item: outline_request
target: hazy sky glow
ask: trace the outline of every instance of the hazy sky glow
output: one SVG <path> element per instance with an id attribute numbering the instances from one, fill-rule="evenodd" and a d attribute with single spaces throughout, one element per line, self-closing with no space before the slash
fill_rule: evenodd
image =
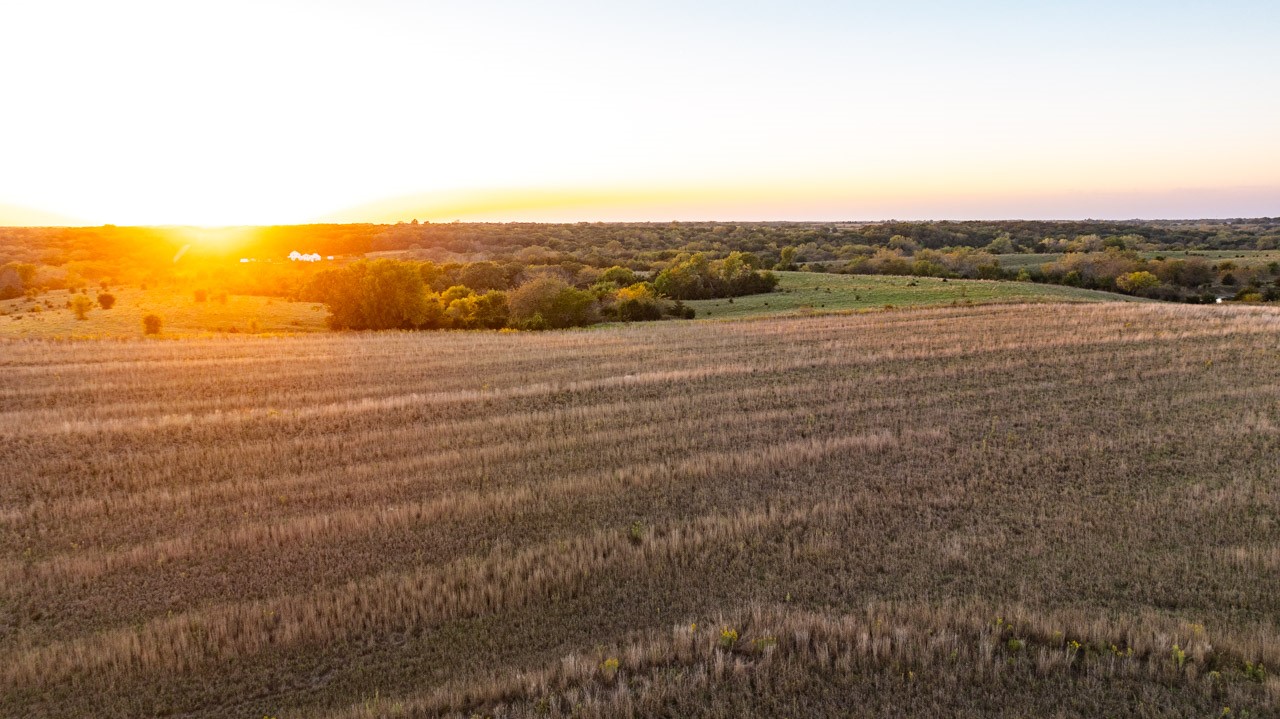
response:
<path id="1" fill-rule="evenodd" d="M 18 0 L 1 4 L 0 224 L 239 224 L 427 219 L 564 220 L 1203 217 L 1280 215 L 1280 3 L 1271 0 L 1060 2 L 749 2 L 408 2 L 404 0 L 221 0 L 217 2 Z"/>

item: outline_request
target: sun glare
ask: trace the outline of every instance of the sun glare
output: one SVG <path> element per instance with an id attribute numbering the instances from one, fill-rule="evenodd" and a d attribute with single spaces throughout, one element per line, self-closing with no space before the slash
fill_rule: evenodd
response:
<path id="1" fill-rule="evenodd" d="M 250 242 L 256 234 L 255 228 L 243 227 L 182 227 L 170 229 L 180 245 L 189 246 L 193 249 L 220 254 L 229 253 Z"/>

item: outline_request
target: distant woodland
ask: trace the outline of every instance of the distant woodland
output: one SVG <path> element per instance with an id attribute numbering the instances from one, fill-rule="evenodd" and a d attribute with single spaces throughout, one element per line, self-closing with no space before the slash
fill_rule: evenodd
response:
<path id="1" fill-rule="evenodd" d="M 495 292 L 509 292 L 534 279 L 570 306 L 593 304 L 589 312 L 567 311 L 550 320 L 539 310 L 517 321 L 524 326 L 582 324 L 581 318 L 683 316 L 678 301 L 770 291 L 770 269 L 1050 282 L 1176 301 L 1205 302 L 1223 298 L 1247 301 L 1280 301 L 1280 263 L 1238 262 L 1218 256 L 1194 257 L 1194 252 L 1256 252 L 1280 249 L 1280 217 L 1242 220 L 1094 222 L 1002 221 L 998 222 L 758 223 L 431 223 L 307 225 L 219 230 L 101 226 L 81 228 L 0 228 L 0 299 L 51 290 L 173 283 L 219 292 L 327 301 L 332 308 L 353 297 L 341 278 L 374 271 L 418 277 L 424 297 L 392 319 L 380 309 L 362 314 L 338 306 L 332 321 L 339 327 L 429 326 L 506 327 L 519 313 L 482 308 L 497 303 Z M 290 252 L 314 253 L 322 262 L 290 262 Z M 397 271 L 385 262 L 410 263 Z"/>

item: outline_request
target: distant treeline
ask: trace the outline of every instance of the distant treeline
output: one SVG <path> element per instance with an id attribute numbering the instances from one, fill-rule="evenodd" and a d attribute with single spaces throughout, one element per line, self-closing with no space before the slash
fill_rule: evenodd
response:
<path id="1" fill-rule="evenodd" d="M 954 222 L 806 223 L 801 222 L 609 223 L 546 224 L 542 223 L 434 223 L 297 225 L 245 228 L 242 239 L 220 247 L 200 247 L 197 252 L 217 256 L 283 257 L 293 250 L 331 255 L 360 255 L 372 252 L 416 250 L 487 256 L 481 259 L 535 261 L 573 259 L 598 266 L 618 259 L 643 262 L 670 259 L 680 252 L 706 252 L 722 255 L 734 250 L 754 252 L 766 262 L 775 262 L 782 247 L 795 246 L 801 255 L 817 261 L 837 259 L 842 246 L 886 246 L 895 235 L 907 238 L 924 248 L 963 247 L 983 248 L 1006 239 L 1012 251 L 1054 252 L 1081 236 L 1134 238 L 1154 249 L 1277 249 L 1280 245 L 1280 217 L 1249 220 L 1122 222 L 984 221 Z M 168 262 L 191 239 L 183 228 L 167 228 L 102 226 L 77 228 L 0 228 L 0 260 L 59 265 L 71 262 L 127 260 L 133 263 Z"/>
<path id="2" fill-rule="evenodd" d="M 1074 250 L 1064 254 L 1057 260 L 1019 268 L 1004 268 L 992 252 L 965 247 L 940 250 L 921 248 L 908 239 L 900 236 L 891 239 L 890 246 L 872 250 L 844 263 L 811 263 L 807 268 L 840 273 L 930 276 L 952 278 L 1017 280 L 1058 284 L 1137 295 L 1154 299 L 1189 302 L 1212 302 L 1223 296 L 1242 301 L 1280 301 L 1280 261 L 1263 265 L 1243 265 L 1227 259 L 1212 263 L 1203 258 L 1176 259 L 1163 257 L 1143 258 L 1134 248 L 1105 244 L 1095 236 L 1086 236 L 1070 243 Z"/>
<path id="3" fill-rule="evenodd" d="M 161 281 L 175 273 L 205 271 L 208 264 L 225 265 L 241 258 L 282 259 L 292 251 L 355 258 L 377 252 L 402 253 L 413 259 L 462 262 L 488 260 L 538 264 L 572 262 L 602 268 L 617 264 L 645 272 L 660 269 L 681 254 L 701 252 L 718 259 L 734 251 L 753 252 L 767 268 L 780 263 L 783 249 L 791 246 L 804 262 L 848 261 L 901 237 L 924 249 L 967 247 L 995 252 L 1064 252 L 1082 236 L 1149 250 L 1215 249 L 1274 249 L 1280 247 L 1280 217 L 1246 220 L 1095 222 L 1050 222 L 1034 221 L 826 223 L 803 222 L 585 223 L 563 224 L 521 223 L 436 223 L 295 225 L 231 230 L 227 242 L 200 242 L 201 230 L 104 226 L 81 228 L 0 228 L 0 264 L 23 263 L 40 267 L 45 280 L 72 283 Z"/>
<path id="4" fill-rule="evenodd" d="M 701 253 L 681 256 L 649 281 L 627 267 L 615 266 L 603 270 L 587 266 L 525 265 L 509 262 L 444 263 L 384 259 L 356 262 L 316 273 L 300 291 L 300 299 L 325 303 L 329 311 L 329 325 L 336 329 L 546 329 L 582 326 L 601 321 L 650 321 L 665 317 L 692 318 L 695 312 L 681 300 L 735 296 L 771 291 L 778 281 L 772 273 L 761 270 L 758 257 L 737 252 L 714 262 Z"/>

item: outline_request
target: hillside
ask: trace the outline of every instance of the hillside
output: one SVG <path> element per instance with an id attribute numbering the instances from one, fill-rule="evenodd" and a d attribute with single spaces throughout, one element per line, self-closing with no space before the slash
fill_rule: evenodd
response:
<path id="1" fill-rule="evenodd" d="M 724 716 L 1273 716 L 1280 708 L 1280 652 L 1275 471 L 1280 375 L 1275 353 L 1280 317 L 1272 308 L 1108 303 L 954 307 L 739 322 L 661 322 L 572 332 L 318 334 L 273 338 L 223 336 L 178 342 L 5 340 L 0 355 L 1 443 L 0 602 L 0 715 L 55 717 L 627 716 Z"/>

